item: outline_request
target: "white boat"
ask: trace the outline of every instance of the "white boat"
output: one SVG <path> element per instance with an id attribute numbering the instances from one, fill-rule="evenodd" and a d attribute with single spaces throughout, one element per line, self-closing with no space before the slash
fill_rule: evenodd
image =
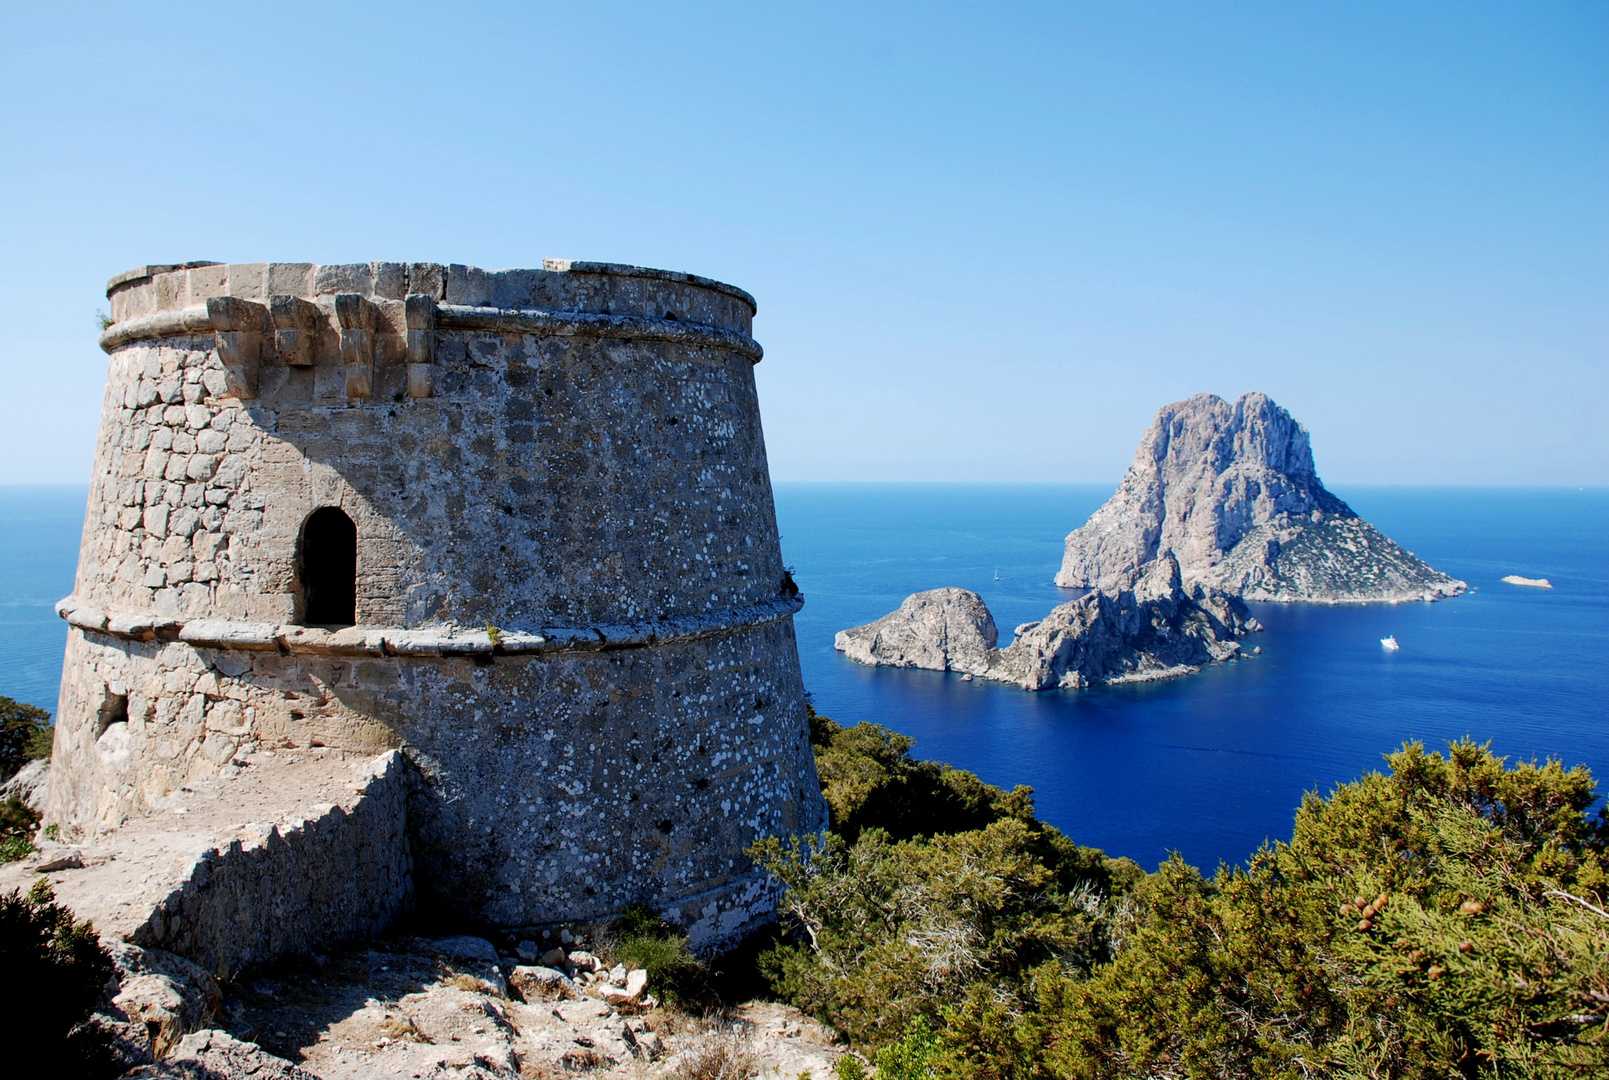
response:
<path id="1" fill-rule="evenodd" d="M 1000 578 L 997 567 L 994 573 L 994 580 L 999 582 Z"/>
<path id="2" fill-rule="evenodd" d="M 1393 635 L 1380 639 L 1381 646 L 1386 651 L 1391 652 L 1398 651 L 1401 647 Z"/>

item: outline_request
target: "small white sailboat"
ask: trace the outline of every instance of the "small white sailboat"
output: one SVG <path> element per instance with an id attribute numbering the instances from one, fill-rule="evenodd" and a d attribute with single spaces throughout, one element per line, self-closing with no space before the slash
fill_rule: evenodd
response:
<path id="1" fill-rule="evenodd" d="M 998 568 L 996 568 L 994 572 L 994 581 L 1000 581 L 1000 576 L 998 572 Z"/>
<path id="2" fill-rule="evenodd" d="M 1400 645 L 1392 634 L 1379 640 L 1384 651 L 1393 652 L 1400 650 Z"/>

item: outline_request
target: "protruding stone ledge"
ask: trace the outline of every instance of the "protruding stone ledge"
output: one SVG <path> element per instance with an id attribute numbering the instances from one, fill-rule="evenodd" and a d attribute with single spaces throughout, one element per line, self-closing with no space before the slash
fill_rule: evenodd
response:
<path id="1" fill-rule="evenodd" d="M 763 348 L 749 335 L 702 324 L 665 318 L 558 311 L 532 308 L 504 308 L 441 304 L 435 310 L 435 328 L 558 336 L 588 336 L 663 341 L 690 346 L 729 349 L 756 364 L 763 358 Z M 129 319 L 109 326 L 100 336 L 99 343 L 106 353 L 139 341 L 213 333 L 215 325 L 206 305 L 196 306 Z M 373 331 L 354 322 L 349 328 L 345 318 L 341 322 L 343 357 L 349 367 L 361 363 L 360 349 L 370 345 L 366 337 Z M 410 361 L 426 352 L 422 342 L 411 342 Z"/>
<path id="2" fill-rule="evenodd" d="M 98 338 L 101 349 L 109 353 L 120 347 L 138 341 L 183 336 L 213 335 L 213 326 L 206 304 L 201 304 L 177 310 L 162 311 L 118 322 L 106 328 Z"/>
<path id="3" fill-rule="evenodd" d="M 161 616 L 106 612 L 68 597 L 57 604 L 57 613 L 73 627 L 133 641 L 177 641 L 201 648 L 307 655 L 357 655 L 411 657 L 508 656 L 637 648 L 734 632 L 789 618 L 803 607 L 803 597 L 784 597 L 718 613 L 697 614 L 650 621 L 529 630 L 449 627 L 415 629 L 357 626 L 336 629 L 215 619 L 180 620 Z"/>

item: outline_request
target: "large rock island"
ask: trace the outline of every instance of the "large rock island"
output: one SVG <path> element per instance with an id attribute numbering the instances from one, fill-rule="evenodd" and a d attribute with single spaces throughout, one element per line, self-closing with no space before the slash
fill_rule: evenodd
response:
<path id="1" fill-rule="evenodd" d="M 1237 599 L 1200 586 L 1184 587 L 1178 562 L 1167 555 L 1121 576 L 1114 584 L 1054 608 L 1043 620 L 1019 626 L 1009 647 L 997 650 L 997 628 L 987 607 L 977 594 L 960 588 L 944 588 L 912 595 L 897 610 L 869 624 L 841 631 L 834 646 L 851 660 L 868 665 L 949 670 L 1036 690 L 1151 680 L 1196 672 L 1205 664 L 1238 656 L 1240 636 L 1260 628 Z"/>
<path id="2" fill-rule="evenodd" d="M 1316 473 L 1308 433 L 1290 414 L 1261 393 L 1248 393 L 1232 404 L 1212 394 L 1200 394 L 1160 409 L 1115 495 L 1067 538 L 1063 566 L 1055 578 L 1057 586 L 1111 588 L 1138 567 L 1168 554 L 1178 561 L 1184 582 L 1252 600 L 1346 602 L 1429 600 L 1463 593 L 1466 584 L 1436 571 L 1358 516 L 1345 502 L 1326 490 Z"/>

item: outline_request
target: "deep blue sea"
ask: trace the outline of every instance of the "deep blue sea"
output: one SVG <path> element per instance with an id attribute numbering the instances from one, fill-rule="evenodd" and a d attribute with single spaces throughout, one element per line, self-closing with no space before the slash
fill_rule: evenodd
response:
<path id="1" fill-rule="evenodd" d="M 1476 589 L 1444 603 L 1352 607 L 1253 605 L 1266 630 L 1248 640 L 1262 655 L 1162 684 L 1034 693 L 933 672 L 867 668 L 847 662 L 831 648 L 835 631 L 885 615 L 911 592 L 955 584 L 981 593 L 1005 634 L 1076 594 L 1052 586 L 1065 535 L 1111 494 L 1112 485 L 778 484 L 776 496 L 784 552 L 808 601 L 796 621 L 805 680 L 820 711 L 844 723 L 874 720 L 918 739 L 916 753 L 972 770 L 994 784 L 1033 786 L 1041 815 L 1078 841 L 1155 866 L 1173 848 L 1201 867 L 1242 860 L 1267 837 L 1286 837 L 1303 791 L 1328 789 L 1382 765 L 1382 754 L 1413 738 L 1435 747 L 1467 733 L 1513 758 L 1556 756 L 1609 779 L 1609 490 L 1342 488 L 1336 492 L 1398 542 Z M 0 487 L 0 693 L 54 710 L 66 631 L 52 605 L 71 590 L 86 494 L 83 487 Z M 1512 573 L 1552 579 L 1551 592 L 1504 585 L 1499 578 Z M 1384 654 L 1379 638 L 1396 635 L 1402 651 Z"/>
<path id="2" fill-rule="evenodd" d="M 1475 588 L 1451 601 L 1394 605 L 1252 605 L 1267 629 L 1244 642 L 1262 655 L 1164 683 L 1033 693 L 944 673 L 864 667 L 845 660 L 831 648 L 835 631 L 883 616 L 913 591 L 959 585 L 983 595 L 1003 635 L 1078 594 L 1051 585 L 1066 535 L 1112 493 L 1113 485 L 909 485 L 779 484 L 776 492 L 783 548 L 808 603 L 796 620 L 805 681 L 820 711 L 840 722 L 875 721 L 917 738 L 916 754 L 971 769 L 993 784 L 1033 786 L 1041 815 L 1077 840 L 1153 867 L 1173 848 L 1204 868 L 1243 860 L 1266 838 L 1287 838 L 1303 791 L 1329 789 L 1383 765 L 1382 755 L 1412 738 L 1436 748 L 1466 734 L 1513 758 L 1556 756 L 1609 781 L 1609 491 L 1598 489 L 1340 488 L 1336 493 L 1400 544 Z M 1503 575 L 1550 578 L 1552 591 L 1502 584 Z M 1386 654 L 1378 640 L 1395 634 L 1402 650 Z"/>

